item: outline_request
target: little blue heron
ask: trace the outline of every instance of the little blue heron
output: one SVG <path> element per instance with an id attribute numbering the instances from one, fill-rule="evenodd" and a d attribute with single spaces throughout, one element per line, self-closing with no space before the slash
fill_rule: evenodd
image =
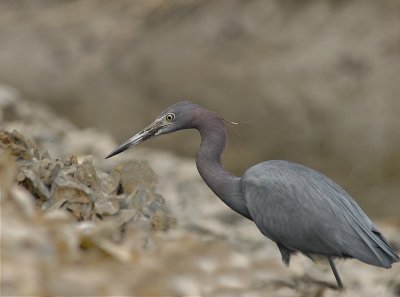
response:
<path id="1" fill-rule="evenodd" d="M 287 161 L 273 160 L 260 163 L 247 170 L 242 177 L 235 176 L 225 170 L 221 162 L 221 157 L 227 141 L 227 132 L 224 119 L 217 114 L 188 101 L 182 101 L 173 105 L 160 114 L 152 124 L 123 143 L 105 158 L 112 157 L 150 138 L 184 129 L 197 129 L 201 136 L 201 145 L 196 157 L 196 165 L 203 180 L 222 201 L 233 210 L 255 223 L 261 233 L 276 243 L 281 253 L 283 263 L 288 266 L 292 254 L 298 251 L 312 259 L 315 255 L 326 256 L 334 275 L 341 290 L 343 285 L 332 258 L 354 258 L 371 265 L 390 268 L 392 263 L 399 261 L 399 258 L 377 228 L 347 192 L 326 176 L 305 166 Z"/>

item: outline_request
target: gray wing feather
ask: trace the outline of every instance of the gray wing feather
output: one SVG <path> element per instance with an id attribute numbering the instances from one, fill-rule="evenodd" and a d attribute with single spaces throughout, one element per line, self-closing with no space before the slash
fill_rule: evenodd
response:
<path id="1" fill-rule="evenodd" d="M 307 254 L 318 254 L 342 257 L 353 257 L 370 264 L 389 268 L 393 262 L 398 261 L 398 257 L 390 246 L 366 215 L 349 195 L 340 187 L 327 177 L 316 171 L 304 166 L 291 162 L 274 160 L 259 164 L 249 169 L 243 177 L 243 189 L 247 205 L 253 220 L 263 234 L 272 240 L 292 250 L 297 250 Z"/>

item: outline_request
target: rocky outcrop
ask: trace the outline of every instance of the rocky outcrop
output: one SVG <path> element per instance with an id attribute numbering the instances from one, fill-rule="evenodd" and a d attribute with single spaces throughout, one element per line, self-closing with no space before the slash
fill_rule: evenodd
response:
<path id="1" fill-rule="evenodd" d="M 78 295 L 93 296 L 118 295 L 131 296 L 190 295 L 213 296 L 288 296 L 299 294 L 306 296 L 340 296 L 335 287 L 333 277 L 325 262 L 315 264 L 303 256 L 294 257 L 289 270 L 282 265 L 278 248 L 260 233 L 252 223 L 235 214 L 218 200 L 199 178 L 193 160 L 185 160 L 167 153 L 138 149 L 111 160 L 104 161 L 104 157 L 116 145 L 110 137 L 93 130 L 81 130 L 55 115 L 47 108 L 19 98 L 15 90 L 3 87 L 0 91 L 0 160 L 1 244 L 1 289 L 3 295 Z M 398 296 L 400 265 L 384 270 L 353 261 L 338 264 L 350 296 L 376 296 L 385 291 L 385 296 Z M 400 230 L 397 225 L 383 224 L 379 226 L 396 249 L 400 248 Z"/>

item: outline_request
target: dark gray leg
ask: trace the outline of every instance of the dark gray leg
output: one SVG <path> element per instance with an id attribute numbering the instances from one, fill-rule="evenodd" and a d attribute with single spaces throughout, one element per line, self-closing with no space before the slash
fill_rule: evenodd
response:
<path id="1" fill-rule="evenodd" d="M 338 286 L 338 287 L 341 291 L 344 287 L 343 286 L 343 284 L 340 277 L 333 260 L 331 256 L 330 258 L 329 255 L 327 258 L 329 262 L 331 268 L 336 279 Z"/>
<path id="2" fill-rule="evenodd" d="M 290 259 L 292 251 L 284 246 L 278 243 L 277 244 L 277 245 L 280 251 L 282 256 L 282 260 L 285 265 L 285 266 L 289 266 L 290 262 Z"/>

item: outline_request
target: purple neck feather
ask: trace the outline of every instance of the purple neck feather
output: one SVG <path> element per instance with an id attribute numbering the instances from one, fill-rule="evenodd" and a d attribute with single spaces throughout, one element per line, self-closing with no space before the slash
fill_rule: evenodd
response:
<path id="1" fill-rule="evenodd" d="M 206 110 L 202 110 L 200 114 L 195 128 L 200 132 L 201 138 L 201 145 L 196 157 L 196 164 L 199 172 L 205 182 L 218 197 L 227 205 L 235 211 L 244 216 L 250 219 L 250 215 L 247 208 L 242 190 L 242 178 L 233 175 L 224 168 L 221 162 L 221 156 L 225 147 L 227 139 L 227 131 L 223 120 L 216 114 Z"/>

